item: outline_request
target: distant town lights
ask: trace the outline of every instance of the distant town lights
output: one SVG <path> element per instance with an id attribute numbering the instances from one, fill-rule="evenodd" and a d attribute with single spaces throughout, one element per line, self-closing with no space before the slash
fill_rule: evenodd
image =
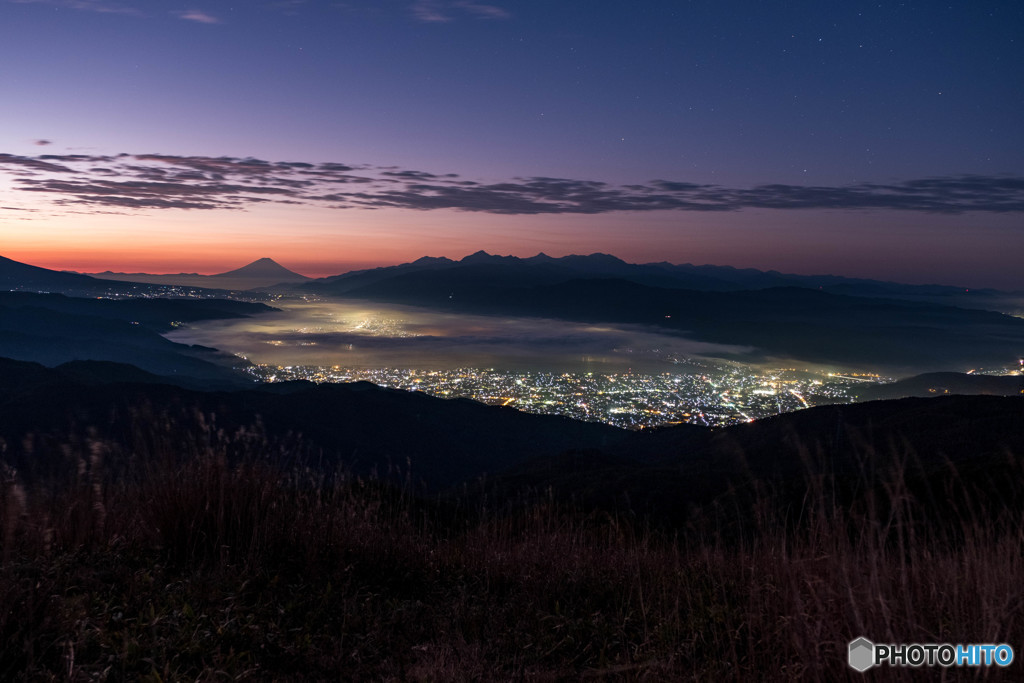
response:
<path id="1" fill-rule="evenodd" d="M 524 411 L 602 422 L 629 429 L 658 426 L 684 421 L 705 426 L 723 426 L 808 407 L 812 404 L 853 402 L 855 398 L 850 389 L 867 381 L 882 382 L 891 380 L 836 375 L 830 380 L 823 374 L 776 368 L 771 373 L 724 364 L 717 366 L 716 388 L 709 387 L 709 375 L 664 372 L 656 374 L 500 371 L 490 368 L 426 369 L 396 368 L 348 368 L 336 365 L 312 366 L 250 366 L 242 368 L 260 381 L 306 380 L 316 382 L 368 381 L 381 386 L 420 391 L 442 397 L 463 397 L 494 405 L 512 405 Z M 772 386 L 767 377 L 775 377 L 779 385 Z M 708 362 L 702 362 L 702 372 L 707 372 Z M 779 393 L 780 385 L 788 387 Z"/>

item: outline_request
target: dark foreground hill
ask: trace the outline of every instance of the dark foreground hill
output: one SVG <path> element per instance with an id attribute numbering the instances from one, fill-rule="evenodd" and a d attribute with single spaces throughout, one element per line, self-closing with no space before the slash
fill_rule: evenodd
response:
<path id="1" fill-rule="evenodd" d="M 67 463 L 69 443 L 80 452 L 94 442 L 110 453 L 109 467 L 120 458 L 158 458 L 176 450 L 198 452 L 212 435 L 228 444 L 237 434 L 265 440 L 268 449 L 282 452 L 280 466 L 307 465 L 330 473 L 340 466 L 351 472 L 412 484 L 415 491 L 439 492 L 487 478 L 484 490 L 500 499 L 552 487 L 582 503 L 682 518 L 688 508 L 712 502 L 731 489 L 759 480 L 799 489 L 807 473 L 856 481 L 866 475 L 908 461 L 922 477 L 945 476 L 951 468 L 981 474 L 1001 468 L 1007 454 L 1024 452 L 1024 397 L 949 396 L 818 407 L 741 425 L 713 430 L 690 425 L 635 432 L 553 416 L 536 415 L 461 399 L 444 399 L 365 384 L 318 385 L 302 382 L 262 385 L 235 391 L 197 391 L 164 384 L 165 379 L 114 363 L 73 363 L 53 369 L 5 359 L 0 366 L 0 436 L 8 443 L 5 459 L 31 480 L 59 475 Z"/>
<path id="2" fill-rule="evenodd" d="M 1020 643 L 1024 637 L 1024 537 L 1020 534 L 1024 481 L 1024 398 L 954 396 L 823 407 L 728 429 L 678 428 L 636 433 L 500 408 L 358 385 L 329 387 L 298 383 L 227 392 L 199 392 L 171 386 L 130 367 L 85 362 L 49 369 L 33 363 L 0 360 L 0 678 L 7 680 L 701 680 L 864 680 L 846 664 L 847 643 L 861 635 L 878 642 Z M 920 680 L 920 669 L 869 671 L 889 680 Z M 418 481 L 447 492 L 425 496 Z"/>
<path id="3" fill-rule="evenodd" d="M 313 466 L 329 474 L 342 467 L 353 473 L 421 483 L 435 491 L 490 473 L 497 473 L 529 457 L 552 456 L 572 448 L 607 449 L 628 437 L 629 432 L 608 426 L 493 407 L 464 399 L 447 400 L 359 383 L 346 385 L 274 384 L 243 391 L 203 392 L 157 383 L 159 379 L 116 364 L 75 364 L 53 368 L 2 359 L 0 367 L 0 435 L 9 446 L 4 457 L 29 481 L 62 476 L 93 443 L 108 452 L 107 468 L 117 469 L 123 459 L 158 459 L 177 452 L 184 457 L 214 440 L 226 440 L 236 452 L 252 444 L 247 437 L 265 440 L 265 448 L 281 454 L 280 466 Z"/>
<path id="4" fill-rule="evenodd" d="M 589 506 L 639 514 L 657 523 L 681 523 L 699 510 L 729 501 L 728 527 L 752 513 L 758 497 L 767 490 L 795 508 L 802 507 L 812 482 L 830 482 L 831 504 L 852 509 L 870 493 L 884 500 L 889 475 L 899 471 L 900 485 L 910 487 L 934 520 L 955 509 L 949 506 L 966 488 L 985 491 L 988 503 L 998 507 L 1011 498 L 1009 491 L 1020 484 L 1016 454 L 1024 453 L 1024 397 L 972 396 L 946 396 L 824 406 L 719 429 L 668 428 L 635 432 L 628 440 L 602 452 L 569 453 L 554 459 L 532 459 L 487 482 L 487 494 L 499 499 L 525 490 L 544 491 L 550 489 Z"/>

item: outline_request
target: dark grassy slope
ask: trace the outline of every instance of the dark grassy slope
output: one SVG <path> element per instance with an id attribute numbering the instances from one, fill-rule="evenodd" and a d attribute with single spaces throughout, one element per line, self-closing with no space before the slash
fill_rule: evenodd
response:
<path id="1" fill-rule="evenodd" d="M 1014 454 L 1024 453 L 1024 397 L 944 396 L 818 407 L 717 430 L 666 428 L 635 433 L 629 440 L 603 452 L 570 453 L 555 459 L 533 459 L 488 482 L 488 494 L 499 498 L 527 490 L 542 491 L 549 487 L 583 505 L 642 514 L 659 523 L 676 524 L 692 517 L 697 509 L 729 499 L 731 521 L 755 512 L 751 508 L 769 487 L 772 495 L 799 510 L 807 493 L 827 480 L 832 504 L 846 506 L 863 503 L 869 489 L 880 501 L 893 473 L 929 506 L 928 513 L 933 519 L 958 510 L 946 507 L 966 488 L 989 492 L 985 499 L 995 506 L 1006 502 L 1009 489 L 1021 485 Z"/>
<path id="2" fill-rule="evenodd" d="M 119 377 L 153 381 L 129 368 L 78 364 L 58 369 L 0 360 L 0 433 L 5 443 L 0 491 L 0 678 L 7 680 L 210 680 L 221 677 L 255 680 L 863 680 L 845 665 L 845 644 L 858 635 L 902 642 L 1019 642 L 1024 635 L 1024 536 L 1020 534 L 1024 473 L 1011 456 L 1024 449 L 1024 398 L 950 397 L 818 408 L 717 432 L 697 427 L 636 433 L 359 385 L 321 388 L 297 383 L 239 392 L 192 392 L 165 385 L 108 383 Z M 381 483 L 331 476 L 339 460 L 370 465 L 356 449 L 376 444 L 402 449 L 415 478 L 433 466 L 446 478 L 500 463 L 514 469 L 483 486 L 423 500 Z M 871 671 L 887 680 L 920 680 L 921 670 Z M 547 455 L 571 441 L 577 451 L 560 456 Z"/>
<path id="3" fill-rule="evenodd" d="M 1024 634 L 1024 536 L 1020 535 L 1024 473 L 1011 456 L 1022 452 L 1024 399 L 956 396 L 869 403 L 811 410 L 720 431 L 675 428 L 640 434 L 370 387 L 312 387 L 300 383 L 242 392 L 192 392 L 171 386 L 109 383 L 118 377 L 154 380 L 129 369 L 90 365 L 55 370 L 15 361 L 0 361 L 0 434 L 5 442 L 0 499 L 0 678 L 7 680 L 583 680 L 863 680 L 846 666 L 846 644 L 856 636 L 903 642 L 1020 642 Z M 329 444 L 398 446 L 413 462 L 414 476 L 432 466 L 447 478 L 502 462 L 516 468 L 495 482 L 441 499 L 410 497 L 410 489 L 335 474 Z M 922 670 L 870 671 L 885 680 L 921 680 Z M 559 434 L 587 449 L 552 458 Z M 366 467 L 357 451 L 334 454 Z M 327 420 L 324 430 L 297 433 Z"/>
<path id="4" fill-rule="evenodd" d="M 240 386 L 244 381 L 226 366 L 235 360 L 211 350 L 190 347 L 167 340 L 159 334 L 172 328 L 171 322 L 243 317 L 269 310 L 265 305 L 223 300 L 193 300 L 139 299 L 119 300 L 72 298 L 57 294 L 2 292 L 0 296 L 0 355 L 54 365 L 74 360 L 95 360 L 131 363 L 145 370 L 191 386 Z"/>
<path id="5" fill-rule="evenodd" d="M 958 466 L 998 458 L 1008 453 L 1024 452 L 1024 397 L 972 396 L 944 396 L 935 398 L 910 398 L 862 403 L 822 406 L 713 431 L 707 441 L 685 455 L 678 453 L 675 462 L 686 472 L 698 472 L 701 465 L 690 471 L 690 462 L 707 463 L 722 471 L 748 473 L 757 478 L 766 479 L 801 475 L 813 464 L 813 470 L 858 476 L 865 467 L 885 467 L 888 462 L 878 460 L 873 454 L 901 455 L 920 463 L 924 469 L 940 469 L 951 463 Z M 653 448 L 665 448 L 673 443 L 672 427 L 660 432 L 654 432 L 650 438 L 661 442 Z"/>
<path id="6" fill-rule="evenodd" d="M 1024 596 L 1019 508 L 988 516 L 976 514 L 910 531 L 917 516 L 905 486 L 888 490 L 897 514 L 863 518 L 831 504 L 827 495 L 813 494 L 798 525 L 765 494 L 742 542 L 729 541 L 717 529 L 714 510 L 670 534 L 655 533 L 626 515 L 591 514 L 547 499 L 500 515 L 489 508 L 454 515 L 382 487 L 350 480 L 325 483 L 313 474 L 270 472 L 258 459 L 229 466 L 216 448 L 187 463 L 147 468 L 145 479 L 105 485 L 103 452 L 75 461 L 94 464 L 64 488 L 4 488 L 0 513 L 0 644 L 0 676 L 5 680 L 470 680 L 863 681 L 865 676 L 846 667 L 846 643 L 861 634 L 878 641 L 967 643 L 988 640 L 1018 644 L 1024 633 L 1019 605 Z M 868 674 L 881 680 L 916 681 L 939 672 L 884 668 Z M 952 680 L 975 680 L 975 671 L 950 670 Z"/>

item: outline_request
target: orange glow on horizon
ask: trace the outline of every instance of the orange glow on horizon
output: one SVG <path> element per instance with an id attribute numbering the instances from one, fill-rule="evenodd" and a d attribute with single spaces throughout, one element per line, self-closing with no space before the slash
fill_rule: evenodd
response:
<path id="1" fill-rule="evenodd" d="M 957 216 L 903 217 L 840 230 L 845 222 L 860 221 L 859 215 L 847 213 L 794 215 L 766 210 L 691 216 L 668 212 L 649 212 L 641 221 L 630 215 L 485 215 L 474 212 L 390 210 L 366 211 L 297 210 L 278 207 L 268 210 L 185 214 L 181 212 L 124 215 L 50 215 L 36 219 L 0 224 L 0 256 L 45 268 L 92 273 L 110 272 L 162 274 L 195 273 L 208 275 L 233 270 L 267 256 L 284 267 L 310 277 L 326 277 L 351 271 L 406 263 L 425 256 L 459 259 L 482 249 L 492 254 L 531 257 L 542 251 L 552 257 L 603 252 L 631 263 L 713 264 L 803 274 L 830 274 L 926 284 L 935 283 L 1019 289 L 1019 277 L 1006 268 L 1000 279 L 990 274 L 1015 255 L 1000 244 L 962 240 Z M 819 222 L 828 222 L 835 229 L 827 235 L 810 229 Z M 996 227 L 1013 223 L 1013 216 L 988 219 Z M 891 247 L 880 252 L 876 242 L 884 233 Z M 909 268 L 903 254 L 915 253 L 914 268 Z"/>
<path id="2" fill-rule="evenodd" d="M 389 265 L 397 263 L 380 261 L 364 262 L 341 262 L 303 261 L 284 258 L 273 254 L 268 250 L 248 256 L 233 254 L 229 256 L 188 253 L 175 254 L 171 253 L 127 255 L 104 252 L 87 252 L 80 250 L 33 252 L 8 251 L 0 255 L 27 264 L 54 270 L 87 273 L 101 273 L 107 271 L 118 273 L 168 274 L 191 273 L 210 275 L 234 270 L 263 257 L 272 258 L 282 266 L 300 274 L 315 278 L 332 276 L 350 271 Z"/>

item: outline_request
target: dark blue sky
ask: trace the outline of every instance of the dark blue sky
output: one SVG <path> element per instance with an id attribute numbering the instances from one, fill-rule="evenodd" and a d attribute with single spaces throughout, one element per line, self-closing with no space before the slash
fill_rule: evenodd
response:
<path id="1" fill-rule="evenodd" d="M 901 261 L 910 280 L 970 278 L 1024 287 L 1004 253 L 1024 243 L 1024 4 L 1012 2 L 518 2 L 459 0 L 386 0 L 379 2 L 200 2 L 194 5 L 106 0 L 0 0 L 0 123 L 4 132 L 0 161 L 0 236 L 20 254 L 66 254 L 96 263 L 99 257 L 75 241 L 75 222 L 117 236 L 130 229 L 134 238 L 110 261 L 147 263 L 145 253 L 192 253 L 230 265 L 252 253 L 280 256 L 313 270 L 414 257 L 423 251 L 456 257 L 480 247 L 514 253 L 614 251 L 632 260 L 713 261 L 794 270 L 897 277 Z M 290 194 L 270 192 L 310 178 L 260 175 L 236 166 L 217 174 L 196 159 L 219 158 L 343 165 L 362 180 L 330 178 L 326 186 Z M 287 224 L 301 239 L 281 240 Z"/>

